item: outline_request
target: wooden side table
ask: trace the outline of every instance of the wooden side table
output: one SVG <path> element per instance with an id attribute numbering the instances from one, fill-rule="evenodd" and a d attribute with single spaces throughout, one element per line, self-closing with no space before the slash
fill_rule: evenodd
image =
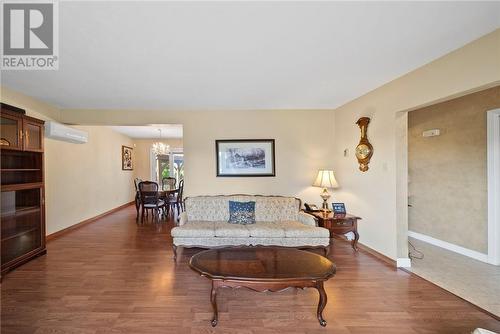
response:
<path id="1" fill-rule="evenodd" d="M 318 212 L 306 212 L 318 219 L 318 226 L 326 228 L 330 231 L 330 235 L 331 239 L 334 235 L 343 235 L 349 232 L 353 232 L 355 236 L 351 243 L 352 247 L 356 252 L 358 249 L 357 244 L 359 239 L 359 235 L 357 229 L 357 221 L 362 218 L 349 214 L 334 214 L 331 212 L 325 213 L 320 211 Z"/>

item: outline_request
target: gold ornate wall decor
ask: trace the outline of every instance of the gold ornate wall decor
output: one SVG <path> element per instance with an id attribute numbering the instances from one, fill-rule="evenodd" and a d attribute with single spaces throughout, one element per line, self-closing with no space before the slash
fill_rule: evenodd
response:
<path id="1" fill-rule="evenodd" d="M 370 119 L 369 117 L 361 117 L 356 123 L 359 127 L 361 132 L 361 136 L 360 141 L 355 150 L 355 154 L 359 164 L 360 171 L 365 172 L 369 169 L 368 165 L 373 154 L 373 147 L 368 140 L 367 135 L 367 130 Z"/>

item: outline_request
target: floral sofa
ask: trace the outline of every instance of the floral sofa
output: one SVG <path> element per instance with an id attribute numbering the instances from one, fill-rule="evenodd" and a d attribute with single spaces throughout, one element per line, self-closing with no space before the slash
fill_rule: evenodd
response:
<path id="1" fill-rule="evenodd" d="M 269 196 L 233 195 L 226 195 L 222 196 L 202 196 L 185 198 L 185 212 L 181 213 L 178 226 L 170 230 L 173 238 L 174 259 L 177 255 L 177 247 L 188 247 L 211 248 L 229 246 L 279 246 L 299 248 L 323 248 L 327 255 L 330 240 L 328 230 L 317 226 L 316 219 L 311 215 L 300 211 L 301 200 L 291 197 Z M 255 201 L 255 217 L 256 223 L 245 225 L 228 223 L 229 215 L 229 200 L 244 202 Z"/>

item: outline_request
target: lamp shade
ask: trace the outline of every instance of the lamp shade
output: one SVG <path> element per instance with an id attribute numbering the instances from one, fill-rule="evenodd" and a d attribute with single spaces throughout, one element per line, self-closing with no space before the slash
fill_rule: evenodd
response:
<path id="1" fill-rule="evenodd" d="M 313 184 L 313 186 L 325 188 L 337 188 L 340 186 L 339 185 L 335 178 L 334 173 L 333 171 L 329 170 L 319 170 L 316 178 Z"/>

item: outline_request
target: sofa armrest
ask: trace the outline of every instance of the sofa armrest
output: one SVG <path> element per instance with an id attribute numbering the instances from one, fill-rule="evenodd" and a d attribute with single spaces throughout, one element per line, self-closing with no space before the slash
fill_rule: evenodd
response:
<path id="1" fill-rule="evenodd" d="M 313 226 L 316 227 L 317 225 L 317 219 L 312 215 L 302 211 L 300 211 L 298 215 L 298 221 L 302 223 L 309 226 Z"/>
<path id="2" fill-rule="evenodd" d="M 188 217 L 186 212 L 181 212 L 180 216 L 179 214 L 178 222 L 178 226 L 182 226 L 183 225 L 188 221 Z"/>

